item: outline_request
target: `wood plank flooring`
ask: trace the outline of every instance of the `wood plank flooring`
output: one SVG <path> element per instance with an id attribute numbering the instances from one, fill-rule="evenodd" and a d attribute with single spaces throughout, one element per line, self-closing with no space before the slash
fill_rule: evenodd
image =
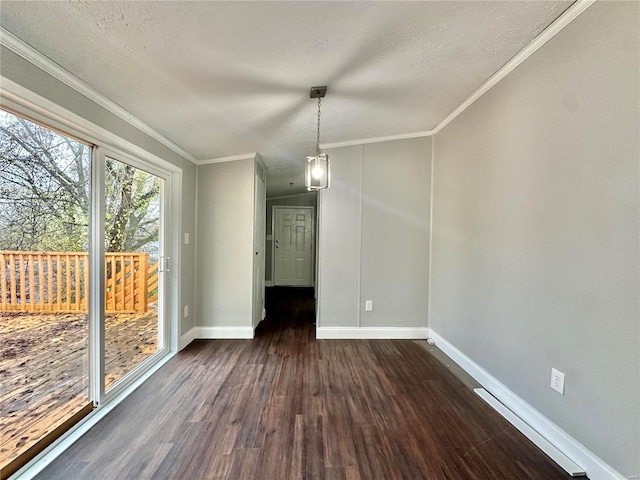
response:
<path id="1" fill-rule="evenodd" d="M 249 479 L 272 480 L 305 479 L 348 480 L 454 480 L 523 479 L 550 480 L 571 478 L 471 391 L 417 341 L 385 340 L 355 341 L 314 340 L 313 301 L 303 290 L 276 290 L 271 290 L 268 306 L 269 318 L 262 323 L 254 340 L 197 340 L 165 365 L 142 386 L 38 476 L 38 480 L 143 479 Z M 285 300 L 292 292 L 297 298 Z"/>

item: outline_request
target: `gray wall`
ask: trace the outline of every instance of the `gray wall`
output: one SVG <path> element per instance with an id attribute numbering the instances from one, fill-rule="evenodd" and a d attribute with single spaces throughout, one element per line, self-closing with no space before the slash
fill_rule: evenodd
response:
<path id="1" fill-rule="evenodd" d="M 229 327 L 233 326 L 252 327 L 253 249 L 253 227 L 254 159 L 198 166 L 198 200 L 197 269 L 197 325 L 206 327 L 221 326 Z"/>
<path id="2" fill-rule="evenodd" d="M 597 2 L 435 137 L 433 253 L 430 327 L 623 475 L 640 475 L 640 429 L 639 184 L 639 3 Z M 566 394 L 561 396 L 549 388 L 551 367 L 566 373 Z"/>
<path id="3" fill-rule="evenodd" d="M 272 241 L 270 237 L 272 234 L 272 208 L 275 206 L 310 206 L 317 207 L 317 192 L 307 192 L 309 193 L 298 194 L 290 196 L 271 198 L 267 198 L 266 209 L 266 232 L 267 238 L 266 242 L 265 269 L 266 281 L 272 281 L 272 258 L 273 252 Z M 315 272 L 315 258 L 313 258 L 312 272 Z M 314 211 L 314 219 L 317 219 L 317 212 Z"/>
<path id="4" fill-rule="evenodd" d="M 327 150 L 331 157 L 332 187 L 320 194 L 320 250 L 319 264 L 320 282 L 319 327 L 427 327 L 427 313 L 429 222 L 431 151 L 431 137 L 418 138 L 331 149 Z M 373 300 L 374 308 L 373 312 L 364 312 L 364 300 Z"/>
<path id="5" fill-rule="evenodd" d="M 331 161 L 331 188 L 320 192 L 318 200 L 319 207 L 318 264 L 319 275 L 317 288 L 319 289 L 318 308 L 318 327 L 358 327 L 359 323 L 362 202 L 362 168 L 363 146 L 352 146 L 327 150 Z"/>
<path id="6" fill-rule="evenodd" d="M 192 239 L 195 233 L 195 190 L 196 166 L 160 143 L 53 77 L 6 48 L 0 46 L 0 70 L 3 76 L 98 126 L 182 169 L 182 208 L 181 215 L 183 232 L 189 232 Z M 195 259 L 195 249 L 192 240 L 189 245 L 181 244 L 182 269 L 181 274 L 181 294 L 180 305 L 195 305 L 195 294 L 193 270 Z M 181 335 L 193 327 L 193 314 L 189 317 L 181 320 Z"/>

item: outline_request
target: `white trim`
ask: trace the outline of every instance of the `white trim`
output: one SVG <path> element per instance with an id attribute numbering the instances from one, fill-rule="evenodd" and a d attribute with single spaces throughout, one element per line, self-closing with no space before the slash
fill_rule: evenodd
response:
<path id="1" fill-rule="evenodd" d="M 166 281 L 165 295 L 165 322 L 169 323 L 164 325 L 170 337 L 167 347 L 174 353 L 178 350 L 183 317 L 182 312 L 183 299 L 182 282 L 182 271 L 184 248 L 182 232 L 184 228 L 182 211 L 183 201 L 183 173 L 182 169 L 178 172 L 169 172 L 169 177 L 165 179 L 165 191 L 168 196 L 165 200 L 168 207 L 164 220 L 166 232 L 165 237 L 165 250 L 171 258 L 171 269 L 168 273 Z M 168 290 L 170 295 L 166 294 Z"/>
<path id="2" fill-rule="evenodd" d="M 190 330 L 180 337 L 179 345 L 178 350 L 182 350 L 186 347 L 192 342 L 196 339 L 197 332 L 196 327 L 192 327 Z"/>
<path id="3" fill-rule="evenodd" d="M 210 326 L 197 326 L 191 330 L 195 330 L 194 335 L 194 339 L 250 339 L 254 338 L 254 328 L 250 326 L 245 327 L 221 326 L 212 327 Z"/>
<path id="4" fill-rule="evenodd" d="M 362 145 L 366 144 L 384 142 L 388 141 L 399 140 L 423 137 L 431 136 L 435 133 L 430 130 L 426 131 L 395 135 L 352 140 L 322 144 L 320 144 L 321 149 L 326 149 L 350 146 Z"/>
<path id="5" fill-rule="evenodd" d="M 589 478 L 601 480 L 626 480 L 624 476 L 619 473 L 578 441 L 518 396 L 483 368 L 434 331 L 428 328 L 430 337 L 441 350 L 476 380 L 492 395 L 525 423 L 561 452 L 577 464 L 584 468 Z"/>
<path id="6" fill-rule="evenodd" d="M 73 427 L 55 442 L 16 473 L 12 480 L 30 480 L 36 476 L 78 440 L 102 419 L 139 387 L 172 358 L 175 354 L 173 353 L 164 357 L 160 360 L 109 402 L 105 406 L 97 408 L 80 422 Z"/>
<path id="7" fill-rule="evenodd" d="M 184 149 L 114 102 L 42 54 L 2 27 L 0 27 L 0 45 L 4 46 L 35 66 L 47 73 L 120 118 L 139 130 L 191 162 L 196 163 L 196 159 Z"/>
<path id="8" fill-rule="evenodd" d="M 316 338 L 319 339 L 426 339 L 428 335 L 428 329 L 421 327 L 364 327 L 360 328 L 354 327 L 318 327 L 316 330 Z"/>
<path id="9" fill-rule="evenodd" d="M 252 152 L 248 153 L 228 156 L 217 157 L 208 159 L 199 160 L 195 160 L 196 165 L 203 165 L 220 163 L 236 161 L 240 160 L 255 159 L 256 157 L 256 152 Z M 265 170 L 268 171 L 268 170 L 265 166 Z"/>
<path id="10" fill-rule="evenodd" d="M 91 185 L 89 193 L 90 204 L 89 227 L 89 279 L 105 279 L 104 242 L 105 192 L 104 177 L 104 157 L 102 153 L 103 147 L 91 148 L 91 166 L 89 170 L 91 178 Z M 89 281 L 89 364 L 89 399 L 99 406 L 104 400 L 105 384 L 104 380 L 105 364 L 105 324 L 104 320 L 105 288 L 101 281 Z"/>
<path id="11" fill-rule="evenodd" d="M 270 274 L 272 286 L 276 286 L 275 281 L 275 249 L 274 242 L 273 238 L 275 229 L 275 217 L 274 204 L 271 207 L 272 212 L 271 213 L 271 218 L 272 222 L 271 229 L 272 233 L 271 246 L 271 270 Z M 268 209 L 268 198 L 267 200 L 267 211 Z M 266 264 L 265 266 L 265 272 L 266 270 Z M 266 244 L 265 247 L 266 249 Z"/>
<path id="12" fill-rule="evenodd" d="M 274 285 L 273 286 L 273 281 L 271 280 L 265 280 L 265 287 L 273 287 Z"/>
<path id="13" fill-rule="evenodd" d="M 105 401 L 105 290 L 104 286 L 105 272 L 104 249 L 105 189 L 104 147 L 92 148 L 91 166 L 90 170 L 91 182 L 89 197 L 90 201 L 89 232 L 89 287 L 90 291 L 88 319 L 89 325 L 89 399 L 99 406 Z"/>
<path id="14" fill-rule="evenodd" d="M 307 192 L 288 195 L 281 195 L 267 198 L 267 201 L 269 201 L 288 198 L 299 197 L 303 196 L 316 195 L 316 204 L 317 202 L 317 195 L 319 191 L 315 192 Z"/>
<path id="15" fill-rule="evenodd" d="M 479 396 L 495 410 L 514 426 L 553 460 L 557 464 L 573 477 L 582 476 L 586 475 L 585 471 L 539 434 L 496 399 L 483 388 L 475 388 L 474 392 Z"/>
<path id="16" fill-rule="evenodd" d="M 479 98 L 499 82 L 552 38 L 582 13 L 596 1 L 594 0 L 577 0 L 561 15 L 525 47 L 505 64 L 438 124 L 432 129 L 432 133 L 435 135 L 475 102 Z"/>
<path id="17" fill-rule="evenodd" d="M 251 300 L 252 312 L 252 323 L 254 330 L 265 317 L 263 315 L 265 310 L 266 288 L 266 215 L 267 211 L 266 190 L 266 179 L 262 178 L 258 173 L 258 168 L 261 168 L 256 157 L 253 164 L 253 189 L 252 193 L 253 237 L 253 241 L 251 253 L 252 261 L 252 296 Z M 262 258 L 262 274 L 256 286 L 256 266 L 258 263 L 258 251 L 264 251 Z M 262 287 L 260 297 L 261 302 L 259 319 L 255 317 L 257 309 L 255 302 L 257 293 L 259 293 L 259 287 Z M 264 218 L 264 227 L 263 232 L 258 232 L 258 218 Z M 262 183 L 263 197 L 258 199 L 258 187 Z M 256 208 L 260 206 L 264 206 L 264 212 L 260 213 Z M 262 243 L 257 241 L 262 239 Z"/>

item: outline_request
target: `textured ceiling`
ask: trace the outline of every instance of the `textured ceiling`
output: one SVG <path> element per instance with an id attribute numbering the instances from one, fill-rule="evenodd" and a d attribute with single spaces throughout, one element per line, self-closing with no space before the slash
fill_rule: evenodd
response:
<path id="1" fill-rule="evenodd" d="M 572 2 L 538 1 L 497 2 L 206 2 L 177 1 L 130 2 L 31 2 L 2 0 L 0 20 L 3 27 L 201 160 L 258 151 L 270 170 L 269 182 L 275 187 L 277 176 L 288 186 L 290 172 L 300 173 L 304 156 L 314 152 L 317 104 L 307 96 L 311 85 L 329 85 L 322 109 L 322 144 L 430 130 L 565 10 Z"/>

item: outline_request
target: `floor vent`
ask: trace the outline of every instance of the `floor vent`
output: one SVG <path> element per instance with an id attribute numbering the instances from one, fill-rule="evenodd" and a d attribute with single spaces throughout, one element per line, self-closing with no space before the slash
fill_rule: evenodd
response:
<path id="1" fill-rule="evenodd" d="M 521 419 L 483 388 L 475 388 L 474 392 L 493 408 L 537 446 L 554 461 L 569 474 L 573 477 L 586 477 L 586 472 L 578 465 L 548 441 Z"/>

